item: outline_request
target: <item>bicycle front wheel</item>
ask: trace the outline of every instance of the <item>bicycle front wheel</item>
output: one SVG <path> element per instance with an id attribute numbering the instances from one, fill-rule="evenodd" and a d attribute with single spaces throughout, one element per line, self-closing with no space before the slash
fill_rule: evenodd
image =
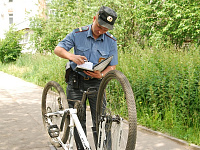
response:
<path id="1" fill-rule="evenodd" d="M 120 134 L 117 134 L 118 138 L 116 136 L 115 132 L 119 132 L 119 128 L 114 125 L 118 125 L 117 124 L 113 124 L 112 121 L 107 121 L 105 127 L 106 140 L 105 140 L 103 145 L 103 149 L 110 150 L 118 149 L 123 150 L 133 150 L 135 149 L 137 130 L 137 118 L 135 102 L 133 92 L 130 84 L 128 80 L 125 75 L 121 72 L 116 70 L 111 70 L 113 71 L 108 72 L 102 81 L 99 88 L 97 100 L 96 117 L 96 121 L 97 135 L 99 132 L 99 125 L 102 120 L 101 121 L 102 116 L 106 117 L 109 120 L 114 120 L 111 118 L 116 118 L 116 116 L 122 120 L 122 127 L 120 131 Z M 116 143 L 115 139 L 118 139 L 117 143 Z M 119 141 L 120 138 L 120 143 Z"/>
<path id="2" fill-rule="evenodd" d="M 54 81 L 49 81 L 44 88 L 42 96 L 42 117 L 45 129 L 48 131 L 50 126 L 48 123 L 47 119 L 50 119 L 53 125 L 57 125 L 59 132 L 59 136 L 63 143 L 66 143 L 69 133 L 69 129 L 68 124 L 69 126 L 69 120 L 65 119 L 63 131 L 60 131 L 60 126 L 62 118 L 62 114 L 61 116 L 60 114 L 49 117 L 47 117 L 46 113 L 53 113 L 58 111 L 62 111 L 68 108 L 68 104 L 65 93 L 64 93 L 63 89 L 58 83 Z M 57 147 L 60 147 L 60 145 L 58 141 L 54 138 L 51 137 L 50 140 L 53 145 Z"/>

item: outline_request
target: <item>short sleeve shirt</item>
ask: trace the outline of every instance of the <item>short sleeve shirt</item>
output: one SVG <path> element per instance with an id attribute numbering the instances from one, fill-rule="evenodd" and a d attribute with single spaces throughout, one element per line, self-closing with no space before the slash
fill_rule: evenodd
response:
<path id="1" fill-rule="evenodd" d="M 74 30 L 65 37 L 58 45 L 68 51 L 70 51 L 72 47 L 73 49 L 74 47 L 74 54 L 76 55 L 80 55 L 84 56 L 91 62 L 95 65 L 103 58 L 106 58 L 113 55 L 113 58 L 109 65 L 111 66 L 113 65 L 117 65 L 118 63 L 117 43 L 115 38 L 110 36 L 110 34 L 108 33 L 103 34 L 99 36 L 99 38 L 95 40 L 92 34 L 92 30 L 91 29 L 92 25 L 88 25 L 87 27 L 86 25 L 86 30 L 81 31 L 76 29 Z M 70 61 L 70 64 L 73 70 L 75 69 L 76 65 L 74 62 Z M 82 73 L 80 73 L 81 75 L 86 76 L 86 74 Z"/>

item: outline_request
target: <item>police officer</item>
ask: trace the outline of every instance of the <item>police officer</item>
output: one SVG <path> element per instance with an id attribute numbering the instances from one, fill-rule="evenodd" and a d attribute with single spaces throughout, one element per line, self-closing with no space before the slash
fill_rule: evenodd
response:
<path id="1" fill-rule="evenodd" d="M 117 16 L 116 12 L 112 9 L 103 5 L 98 12 L 93 18 L 93 24 L 75 29 L 64 38 L 57 46 L 54 51 L 56 55 L 62 58 L 69 60 L 72 71 L 69 73 L 69 77 L 67 91 L 67 98 L 71 100 L 81 100 L 83 94 L 82 91 L 86 91 L 89 87 L 94 87 L 98 88 L 100 84 L 101 80 L 105 75 L 108 72 L 115 69 L 118 62 L 117 45 L 116 38 L 109 33 L 108 30 L 112 30 Z M 74 71 L 76 66 L 82 64 L 86 61 L 91 61 L 94 65 L 102 60 L 113 55 L 113 58 L 109 65 L 102 72 L 98 71 L 90 72 L 91 71 L 78 72 Z M 96 125 L 96 121 L 95 117 L 96 113 L 96 101 L 97 97 L 96 96 L 92 97 L 88 97 L 89 103 L 90 105 L 92 118 L 94 128 Z M 77 132 L 75 129 L 75 138 L 77 146 L 77 149 L 83 149 L 82 145 L 78 136 L 77 137 Z M 86 133 L 86 119 L 82 119 L 81 123 L 84 130 Z M 69 107 L 74 107 L 74 101 L 69 101 Z M 74 48 L 74 54 L 69 52 L 71 48 Z"/>

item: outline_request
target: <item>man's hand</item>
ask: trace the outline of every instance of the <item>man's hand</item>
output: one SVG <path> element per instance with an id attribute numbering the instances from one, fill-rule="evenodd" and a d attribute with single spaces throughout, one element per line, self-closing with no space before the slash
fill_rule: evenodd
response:
<path id="1" fill-rule="evenodd" d="M 77 55 L 73 55 L 70 60 L 77 64 L 78 65 L 84 64 L 85 62 L 86 60 L 87 62 L 87 58 L 85 56 Z"/>
<path id="2" fill-rule="evenodd" d="M 96 71 L 93 72 L 89 71 L 84 71 L 84 73 L 94 78 L 100 78 L 98 79 L 102 78 L 102 76 L 101 72 L 96 70 Z"/>
<path id="3" fill-rule="evenodd" d="M 90 71 L 84 71 L 84 73 L 94 78 L 98 78 L 99 79 L 103 78 L 106 74 L 108 72 L 112 70 L 115 70 L 116 66 L 116 65 L 112 66 L 108 66 L 103 72 L 97 71 L 92 72 Z"/>
<path id="4" fill-rule="evenodd" d="M 54 51 L 55 54 L 60 57 L 66 59 L 70 60 L 79 65 L 83 64 L 85 59 L 86 61 L 87 59 L 85 56 L 77 55 L 71 53 L 65 50 L 64 48 L 57 46 Z"/>

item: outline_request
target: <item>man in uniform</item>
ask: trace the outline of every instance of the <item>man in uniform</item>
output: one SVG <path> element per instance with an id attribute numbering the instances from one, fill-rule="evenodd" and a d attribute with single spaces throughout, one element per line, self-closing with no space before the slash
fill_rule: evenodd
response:
<path id="1" fill-rule="evenodd" d="M 84 91 L 85 91 L 90 87 L 94 87 L 98 88 L 100 84 L 101 80 L 105 75 L 108 72 L 115 69 L 118 62 L 117 45 L 116 38 L 111 35 L 107 30 L 112 30 L 117 16 L 116 12 L 112 9 L 103 5 L 98 12 L 93 18 L 93 24 L 79 28 L 75 29 L 64 38 L 57 46 L 54 51 L 56 55 L 62 58 L 69 60 L 72 71 L 70 71 L 69 76 L 67 83 L 68 83 L 67 92 L 67 98 L 71 100 L 81 100 Z M 102 60 L 108 58 L 109 56 L 113 56 L 113 58 L 109 65 L 101 72 L 97 71 L 92 72 L 90 71 L 79 72 L 75 71 L 75 67 L 78 65 L 84 64 L 85 61 L 91 61 L 94 65 L 98 63 Z M 93 97 L 88 97 L 89 102 L 90 106 L 93 124 L 94 128 L 96 125 L 96 101 L 97 97 L 96 95 Z M 75 138 L 78 149 L 82 150 L 83 148 L 79 138 L 76 129 L 75 132 Z M 86 118 L 80 123 L 86 133 Z M 69 101 L 69 107 L 74 107 L 74 101 Z M 74 48 L 74 54 L 69 52 L 72 47 Z"/>

